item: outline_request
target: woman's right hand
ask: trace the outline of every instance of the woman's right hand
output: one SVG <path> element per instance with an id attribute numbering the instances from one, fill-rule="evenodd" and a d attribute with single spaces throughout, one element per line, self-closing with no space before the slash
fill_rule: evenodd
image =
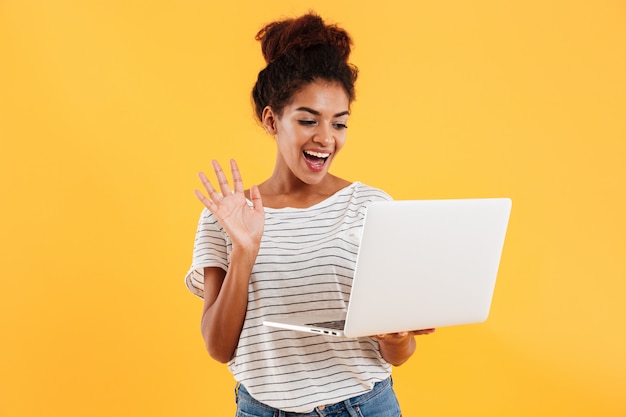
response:
<path id="1" fill-rule="evenodd" d="M 208 199 L 201 191 L 195 190 L 196 195 L 206 208 L 212 212 L 228 234 L 234 246 L 241 249 L 258 251 L 263 233 L 265 219 L 261 196 L 257 186 L 251 186 L 249 196 L 254 206 L 250 207 L 246 200 L 242 178 L 235 160 L 230 159 L 230 165 L 233 182 L 232 191 L 224 172 L 218 162 L 213 160 L 212 165 L 216 175 L 221 193 L 214 188 L 204 173 L 200 172 L 199 177 L 208 195 Z"/>
<path id="2" fill-rule="evenodd" d="M 265 217 L 260 193 L 257 186 L 250 187 L 250 199 L 253 203 L 251 207 L 247 201 L 241 176 L 235 160 L 230 160 L 233 183 L 232 189 L 221 167 L 216 161 L 211 161 L 219 186 L 219 193 L 203 173 L 198 173 L 207 195 L 197 190 L 195 192 L 198 198 L 208 210 L 213 213 L 228 235 L 233 245 L 227 272 L 217 267 L 204 267 L 204 304 L 201 327 L 207 350 L 212 357 L 221 362 L 228 362 L 233 356 L 237 346 L 247 310 L 249 280 L 259 250 L 264 228 Z"/>

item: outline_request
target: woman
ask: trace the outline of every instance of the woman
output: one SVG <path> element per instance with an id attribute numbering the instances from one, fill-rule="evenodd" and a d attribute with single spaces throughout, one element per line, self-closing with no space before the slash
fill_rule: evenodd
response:
<path id="1" fill-rule="evenodd" d="M 204 299 L 201 329 L 210 356 L 228 365 L 237 382 L 238 416 L 317 416 L 332 412 L 336 415 L 397 416 L 401 414 L 390 380 L 391 366 L 403 364 L 415 351 L 415 334 L 428 334 L 431 330 L 353 339 L 329 337 L 268 328 L 262 325 L 263 318 L 296 312 L 317 312 L 346 309 L 364 215 L 369 202 L 391 199 L 385 192 L 357 182 L 351 182 L 328 173 L 332 162 L 344 145 L 357 71 L 348 61 L 352 41 L 346 31 L 334 25 L 327 25 L 318 15 L 308 14 L 298 18 L 270 23 L 257 34 L 267 65 L 260 73 L 252 94 L 257 116 L 267 133 L 274 137 L 278 149 L 272 177 L 246 191 L 236 163 L 231 160 L 232 188 L 219 164 L 213 161 L 217 184 L 215 188 L 203 173 L 199 175 L 207 193 L 195 192 L 206 208 L 201 215 L 195 242 L 193 264 L 186 278 L 189 289 Z"/>

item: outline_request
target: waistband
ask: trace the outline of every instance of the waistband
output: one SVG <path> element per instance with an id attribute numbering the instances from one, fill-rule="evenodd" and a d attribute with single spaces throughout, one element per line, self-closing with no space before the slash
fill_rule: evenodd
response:
<path id="1" fill-rule="evenodd" d="M 237 383 L 235 389 L 236 402 L 241 398 L 255 405 L 275 412 L 277 416 L 284 417 L 316 417 L 323 415 L 335 413 L 339 411 L 350 409 L 369 400 L 386 389 L 393 388 L 393 380 L 391 376 L 389 377 L 381 381 L 375 383 L 372 389 L 365 393 L 334 404 L 325 405 L 317 407 L 310 412 L 303 413 L 291 412 L 286 412 L 269 406 L 260 402 L 251 396 L 243 384 Z"/>

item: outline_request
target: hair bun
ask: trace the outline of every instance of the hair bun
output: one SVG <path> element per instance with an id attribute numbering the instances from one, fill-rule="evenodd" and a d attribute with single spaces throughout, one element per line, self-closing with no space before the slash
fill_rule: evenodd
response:
<path id="1" fill-rule="evenodd" d="M 262 53 L 267 64 L 272 63 L 282 56 L 291 52 L 301 51 L 316 45 L 324 45 L 333 46 L 345 62 L 347 62 L 351 51 L 351 39 L 346 31 L 334 25 L 326 25 L 321 17 L 313 13 L 309 13 L 298 18 L 272 22 L 261 29 L 255 37 L 261 44 Z"/>
<path id="2" fill-rule="evenodd" d="M 300 17 L 275 21 L 266 25 L 257 33 L 256 38 L 261 44 L 262 53 L 267 63 L 266 67 L 260 71 L 252 91 L 252 97 L 257 118 L 261 121 L 266 107 L 270 106 L 276 114 L 280 115 L 285 106 L 290 102 L 294 94 L 306 85 L 318 80 L 339 84 L 343 87 L 350 104 L 355 98 L 355 89 L 354 85 L 358 75 L 358 68 L 348 62 L 352 43 L 350 36 L 345 30 L 335 25 L 326 25 L 321 17 L 311 12 Z"/>

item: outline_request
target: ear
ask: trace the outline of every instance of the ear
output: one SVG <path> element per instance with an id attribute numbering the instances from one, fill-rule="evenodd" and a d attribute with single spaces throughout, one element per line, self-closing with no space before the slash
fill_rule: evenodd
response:
<path id="1" fill-rule="evenodd" d="M 263 110 L 262 114 L 262 118 L 261 120 L 264 128 L 268 134 L 273 135 L 277 134 L 276 126 L 277 116 L 273 110 L 270 106 L 266 106 Z"/>

